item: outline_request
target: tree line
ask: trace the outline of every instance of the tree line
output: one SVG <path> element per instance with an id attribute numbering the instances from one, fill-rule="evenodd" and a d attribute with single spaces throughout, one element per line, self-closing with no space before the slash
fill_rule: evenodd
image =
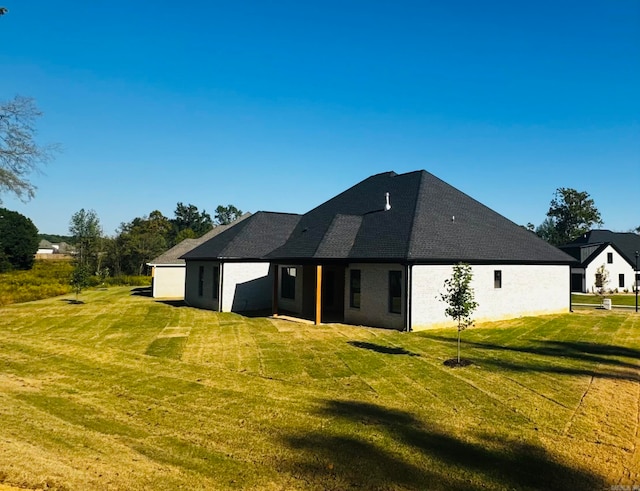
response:
<path id="1" fill-rule="evenodd" d="M 214 221 L 204 209 L 201 213 L 193 204 L 178 203 L 172 219 L 155 210 L 147 215 L 122 224 L 114 237 L 104 237 L 96 211 L 82 209 L 71 217 L 70 231 L 78 253 L 78 262 L 92 274 L 143 274 L 147 262 L 184 239 L 200 237 L 216 225 L 226 224 L 240 216 L 242 212 L 232 205 L 216 207 Z M 0 102 L 0 205 L 2 193 L 10 193 L 24 200 L 32 199 L 36 190 L 29 179 L 29 175 L 50 160 L 60 150 L 57 144 L 42 145 L 36 141 L 36 122 L 42 115 L 32 98 L 17 96 L 10 100 Z M 600 213 L 588 193 L 570 188 L 558 188 L 552 198 L 546 220 L 538 226 L 529 223 L 525 227 L 553 245 L 562 245 L 570 242 L 595 226 L 604 225 Z M 36 229 L 29 218 L 0 207 L 0 271 L 14 268 L 29 269 L 32 265 L 38 242 Z M 633 230 L 640 234 L 640 226 Z"/>
<path id="2" fill-rule="evenodd" d="M 178 243 L 189 238 L 198 238 L 217 226 L 230 223 L 242 215 L 242 211 L 232 205 L 225 206 L 219 205 L 213 219 L 205 210 L 199 211 L 195 205 L 178 202 L 172 219 L 155 210 L 147 215 L 135 218 L 129 222 L 122 223 L 113 237 L 104 236 L 99 218 L 94 210 L 81 209 L 71 217 L 69 229 L 77 263 L 91 274 L 102 275 L 142 275 L 146 273 L 147 263 Z"/>

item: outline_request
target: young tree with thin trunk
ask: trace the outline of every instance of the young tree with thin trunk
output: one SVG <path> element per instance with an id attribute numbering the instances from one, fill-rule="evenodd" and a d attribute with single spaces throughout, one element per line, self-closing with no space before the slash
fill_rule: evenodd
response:
<path id="1" fill-rule="evenodd" d="M 69 226 L 69 232 L 73 238 L 73 244 L 76 248 L 76 262 L 87 269 L 92 275 L 100 269 L 100 256 L 102 245 L 102 230 L 97 213 L 93 210 L 86 210 L 83 208 L 72 215 Z"/>
<path id="2" fill-rule="evenodd" d="M 603 300 L 607 292 L 607 289 L 610 282 L 609 272 L 606 268 L 605 264 L 603 264 L 596 269 L 595 278 L 596 294 L 599 295 Z"/>
<path id="3" fill-rule="evenodd" d="M 78 298 L 80 293 L 89 286 L 89 282 L 90 274 L 86 266 L 80 264 L 76 264 L 71 277 L 70 283 L 75 293 L 75 303 L 80 303 Z"/>
<path id="4" fill-rule="evenodd" d="M 454 264 L 452 277 L 445 280 L 444 285 L 446 293 L 441 294 L 441 299 L 449 305 L 445 310 L 445 315 L 457 322 L 458 333 L 457 346 L 457 364 L 461 365 L 460 350 L 460 344 L 461 332 L 467 328 L 473 325 L 474 321 L 471 317 L 478 305 L 474 297 L 474 290 L 470 287 L 473 276 L 470 264 L 460 263 L 455 265 Z"/>

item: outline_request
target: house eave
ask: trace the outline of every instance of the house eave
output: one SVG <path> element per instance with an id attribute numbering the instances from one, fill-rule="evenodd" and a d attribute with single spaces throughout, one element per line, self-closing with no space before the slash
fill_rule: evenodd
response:
<path id="1" fill-rule="evenodd" d="M 268 259 L 275 264 L 330 264 L 371 263 L 421 265 L 451 265 L 461 263 L 465 263 L 473 265 L 546 265 L 575 266 L 579 261 L 559 260 L 536 260 L 496 259 L 440 258 L 416 258 L 394 257 L 370 257 L 324 258 L 316 257 L 312 258 L 304 257 L 281 257 Z"/>
<path id="2" fill-rule="evenodd" d="M 185 258 L 185 262 L 198 261 L 205 261 L 228 262 L 246 263 L 251 262 L 273 262 L 268 259 L 263 258 L 247 257 L 236 257 L 214 256 L 210 256 L 208 257 L 199 257 Z"/>

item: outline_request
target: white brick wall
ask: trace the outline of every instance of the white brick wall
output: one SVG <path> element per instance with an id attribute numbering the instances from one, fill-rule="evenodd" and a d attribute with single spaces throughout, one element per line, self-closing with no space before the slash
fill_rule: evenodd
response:
<path id="1" fill-rule="evenodd" d="M 185 293 L 185 302 L 189 305 L 196 307 L 204 308 L 212 310 L 218 310 L 218 300 L 213 298 L 213 269 L 214 265 L 218 266 L 219 263 L 212 261 L 186 261 L 186 268 Z M 203 294 L 199 296 L 199 267 L 204 266 L 203 287 Z"/>
<path id="2" fill-rule="evenodd" d="M 220 267 L 222 311 L 226 312 L 265 309 L 270 308 L 272 295 L 271 291 L 273 279 L 270 275 L 269 263 L 221 263 L 213 261 L 187 261 L 185 300 L 191 306 L 214 310 L 218 310 L 219 299 L 213 298 L 213 270 L 214 266 Z M 204 275 L 203 294 L 199 295 L 199 266 L 204 266 Z"/>
<path id="3" fill-rule="evenodd" d="M 472 265 L 473 278 L 472 285 L 475 291 L 475 299 L 479 305 L 473 316 L 476 321 L 505 319 L 529 315 L 536 315 L 559 312 L 568 312 L 570 307 L 570 266 L 520 265 Z M 440 300 L 440 294 L 444 292 L 444 281 L 452 276 L 452 266 L 432 266 L 420 265 L 412 267 L 412 328 L 418 330 L 430 327 L 452 326 L 454 321 L 443 314 L 447 304 Z M 494 288 L 494 270 L 502 270 L 502 288 Z"/>
<path id="4" fill-rule="evenodd" d="M 402 271 L 402 298 L 405 299 L 405 267 L 399 264 L 350 264 L 345 271 L 345 322 L 350 324 L 392 328 L 402 330 L 404 326 L 404 318 L 405 302 L 403 301 L 401 314 L 389 312 L 389 300 L 388 296 L 389 288 L 389 270 Z M 349 301 L 350 287 L 350 269 L 359 269 L 361 273 L 361 304 L 359 309 L 350 307 Z"/>
<path id="5" fill-rule="evenodd" d="M 474 276 L 472 284 L 479 307 L 473 316 L 476 321 L 505 319 L 515 317 L 568 311 L 570 306 L 569 287 L 570 277 L 569 266 L 513 265 L 477 265 L 472 267 Z M 405 280 L 406 268 L 399 264 L 362 264 L 350 264 L 345 270 L 345 322 L 350 324 L 385 327 L 400 330 L 404 328 L 406 303 Z M 274 267 L 270 268 L 268 263 L 224 263 L 221 270 L 222 282 L 222 311 L 237 311 L 269 308 L 271 304 Z M 440 293 L 444 292 L 444 281 L 452 276 L 452 266 L 417 265 L 412 267 L 412 329 L 417 330 L 431 327 L 452 326 L 454 321 L 444 316 L 445 303 L 440 300 Z M 212 261 L 187 261 L 185 300 L 189 305 L 216 310 L 219 302 L 213 297 L 213 266 L 219 264 Z M 402 313 L 389 313 L 389 272 L 393 270 L 402 272 Z M 297 267 L 295 300 L 283 299 L 279 290 L 279 309 L 298 313 L 302 312 L 303 267 Z M 360 309 L 349 307 L 350 269 L 359 269 L 361 273 L 361 302 Z M 204 287 L 202 297 L 198 293 L 199 266 L 204 266 Z M 497 269 L 502 272 L 502 288 L 494 288 L 494 273 Z"/>
<path id="6" fill-rule="evenodd" d="M 185 292 L 185 273 L 186 269 L 184 265 L 158 265 L 153 267 L 153 291 L 152 293 L 154 298 L 184 298 Z"/>
<path id="7" fill-rule="evenodd" d="M 223 268 L 223 278 L 222 307 L 223 312 L 267 309 L 271 308 L 272 297 L 273 279 L 270 273 L 269 263 L 224 263 Z"/>

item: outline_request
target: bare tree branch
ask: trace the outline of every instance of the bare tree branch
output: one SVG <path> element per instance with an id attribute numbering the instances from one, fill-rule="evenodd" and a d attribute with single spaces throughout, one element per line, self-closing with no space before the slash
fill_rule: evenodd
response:
<path id="1" fill-rule="evenodd" d="M 36 188 L 28 179 L 29 174 L 39 171 L 41 166 L 52 160 L 55 153 L 60 151 L 59 145 L 39 145 L 35 140 L 36 132 L 35 121 L 43 115 L 38 109 L 33 98 L 17 96 L 12 100 L 0 103 L 0 196 L 7 191 L 14 194 L 24 202 L 34 197 Z"/>

